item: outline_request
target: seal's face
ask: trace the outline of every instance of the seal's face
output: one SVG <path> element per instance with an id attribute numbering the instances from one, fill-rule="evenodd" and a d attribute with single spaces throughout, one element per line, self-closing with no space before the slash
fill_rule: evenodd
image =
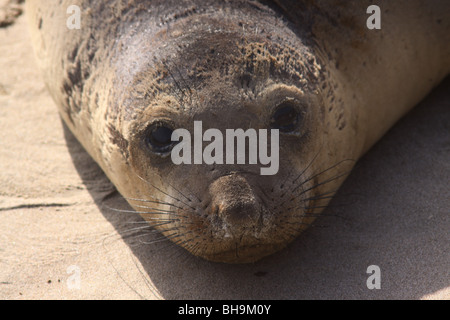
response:
<path id="1" fill-rule="evenodd" d="M 320 148 L 320 139 L 313 138 L 323 134 L 324 108 L 318 89 L 320 70 L 313 55 L 285 29 L 283 33 L 260 29 L 256 32 L 243 32 L 241 26 L 225 20 L 198 23 L 188 19 L 155 37 L 163 37 L 167 43 L 179 43 L 172 52 L 153 49 L 151 62 L 136 72 L 127 95 L 122 101 L 127 106 L 121 131 L 128 133 L 127 159 L 130 169 L 126 176 L 130 182 L 125 195 L 138 212 L 165 235 L 194 254 L 213 261 L 232 262 L 252 262 L 272 253 L 285 246 L 313 221 L 319 203 L 329 198 L 329 189 L 324 189 L 316 168 L 321 166 L 314 157 Z M 198 140 L 197 123 L 201 123 L 201 135 L 211 128 L 224 134 L 231 129 L 252 129 L 256 132 L 277 130 L 279 137 L 278 162 L 275 174 L 261 175 L 261 163 L 249 164 L 249 144 L 241 156 L 238 149 L 233 156 L 247 159 L 246 163 L 228 162 L 224 141 L 223 148 L 223 162 L 207 163 L 195 160 L 195 152 L 203 152 L 212 139 L 202 135 Z M 174 164 L 172 153 L 177 144 L 171 138 L 174 131 L 182 128 L 201 144 L 192 147 L 191 163 Z M 274 142 L 269 140 L 267 149 L 269 153 Z M 250 30 L 258 30 L 257 23 Z M 191 30 L 185 33 L 186 24 Z"/>

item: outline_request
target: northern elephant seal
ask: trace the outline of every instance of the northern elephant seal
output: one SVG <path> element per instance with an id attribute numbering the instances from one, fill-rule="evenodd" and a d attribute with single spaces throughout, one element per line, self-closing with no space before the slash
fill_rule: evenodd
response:
<path id="1" fill-rule="evenodd" d="M 309 225 L 330 199 L 357 160 L 400 118 L 450 72 L 450 1 L 334 1 L 316 0 L 294 1 L 205 1 L 195 0 L 175 1 L 63 0 L 53 6 L 42 0 L 28 1 L 28 11 L 35 50 L 47 84 L 65 122 L 125 198 L 149 223 L 170 239 L 195 255 L 214 261 L 231 262 L 248 262 L 255 261 L 284 247 Z M 279 132 L 279 169 L 275 175 L 261 175 L 255 164 L 174 164 L 170 155 L 176 144 L 170 139 L 175 129 L 182 128 L 194 134 L 196 121 L 201 122 L 203 130 L 215 129 L 221 132 L 231 129 L 270 129 Z M 374 3 L 381 9 L 381 30 L 367 29 L 367 8 Z M 81 29 L 69 29 L 67 7 L 76 5 L 81 11 Z"/>

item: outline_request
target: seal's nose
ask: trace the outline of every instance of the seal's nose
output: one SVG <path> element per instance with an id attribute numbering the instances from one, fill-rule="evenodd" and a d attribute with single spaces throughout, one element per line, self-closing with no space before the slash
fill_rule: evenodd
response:
<path id="1" fill-rule="evenodd" d="M 241 234 L 245 231 L 253 230 L 257 226 L 260 215 L 260 205 L 251 187 L 245 178 L 235 174 L 219 177 L 210 187 L 210 192 L 212 199 L 212 214 L 216 214 L 223 223 L 227 224 L 229 231 L 234 235 Z"/>
<path id="2" fill-rule="evenodd" d="M 213 204 L 213 210 L 215 210 L 220 218 L 224 221 L 228 222 L 228 224 L 238 229 L 253 227 L 257 221 L 257 205 L 252 201 L 245 201 L 248 199 L 233 199 L 233 201 L 229 201 L 221 202 L 221 204 L 214 206 Z"/>

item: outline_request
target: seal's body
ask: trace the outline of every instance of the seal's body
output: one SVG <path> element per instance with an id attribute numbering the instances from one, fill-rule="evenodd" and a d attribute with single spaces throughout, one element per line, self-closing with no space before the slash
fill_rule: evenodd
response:
<path id="1" fill-rule="evenodd" d="M 396 121 L 418 102 L 450 72 L 450 1 L 327 1 L 323 0 L 287 1 L 208 1 L 193 0 L 175 1 L 63 0 L 55 7 L 42 0 L 27 1 L 35 50 L 48 87 L 67 125 L 131 205 L 153 226 L 195 255 L 214 261 L 235 262 L 255 261 L 285 246 L 310 224 L 336 191 L 352 166 Z M 173 145 L 170 135 L 177 127 L 193 131 L 195 121 L 201 121 L 204 129 L 279 129 L 279 170 L 277 174 L 264 176 L 251 164 L 173 164 L 170 155 Z M 381 8 L 381 30 L 367 29 L 367 8 L 374 3 Z M 81 30 L 67 28 L 67 7 L 77 5 L 81 10 Z"/>

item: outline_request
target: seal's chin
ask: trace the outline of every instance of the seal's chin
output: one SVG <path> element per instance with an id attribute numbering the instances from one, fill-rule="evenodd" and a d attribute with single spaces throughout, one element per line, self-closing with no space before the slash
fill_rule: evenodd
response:
<path id="1" fill-rule="evenodd" d="M 214 262 L 230 263 L 234 264 L 247 263 L 252 263 L 257 261 L 264 257 L 268 256 L 282 249 L 286 245 L 278 244 L 256 244 L 258 245 L 240 246 L 236 245 L 234 249 L 216 252 L 212 254 L 208 254 L 202 255 L 202 258 Z"/>

